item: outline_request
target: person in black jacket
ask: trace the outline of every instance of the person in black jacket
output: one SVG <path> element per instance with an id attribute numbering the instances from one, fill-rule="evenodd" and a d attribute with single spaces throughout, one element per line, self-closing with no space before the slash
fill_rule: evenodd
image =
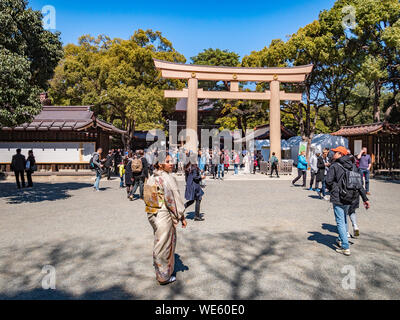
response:
<path id="1" fill-rule="evenodd" d="M 35 158 L 33 154 L 33 150 L 29 150 L 28 153 L 28 157 L 26 163 L 27 164 L 26 171 L 28 183 L 28 187 L 33 187 L 32 176 L 32 174 L 36 165 Z M 29 166 L 28 168 L 28 164 L 29 162 Z"/>
<path id="2" fill-rule="evenodd" d="M 332 165 L 331 165 L 326 178 L 326 184 L 330 192 L 330 201 L 332 202 L 336 220 L 339 236 L 336 242 L 339 247 L 336 251 L 349 257 L 350 251 L 347 233 L 347 215 L 350 209 L 351 203 L 345 203 L 340 196 L 340 188 L 339 184 L 346 173 L 346 170 L 353 170 L 353 164 L 348 155 L 348 151 L 343 145 L 331 150 L 335 153 L 332 159 L 333 161 Z M 365 189 L 361 186 L 359 193 L 363 199 L 365 208 L 368 209 L 370 206 Z"/>
<path id="3" fill-rule="evenodd" d="M 115 153 L 114 154 L 112 150 L 109 150 L 108 154 L 105 161 L 104 166 L 106 169 L 107 176 L 107 180 L 110 180 L 111 172 L 112 163 L 114 159 Z"/>
<path id="4" fill-rule="evenodd" d="M 186 166 L 185 171 L 186 188 L 185 191 L 185 199 L 188 200 L 185 204 L 185 209 L 191 205 L 195 202 L 195 214 L 194 221 L 203 221 L 204 219 L 200 214 L 200 205 L 204 192 L 201 187 L 200 183 L 202 179 L 201 173 L 199 168 L 197 164 L 193 164 L 189 162 Z"/>
<path id="5" fill-rule="evenodd" d="M 149 172 L 149 166 L 147 161 L 145 157 L 144 156 L 144 151 L 142 150 L 138 150 L 137 153 L 136 157 L 141 160 L 142 164 L 142 170 L 139 172 L 132 172 L 132 177 L 133 175 L 134 182 L 132 190 L 130 194 L 130 199 L 133 200 L 133 197 L 138 187 L 139 187 L 140 193 L 140 199 L 143 199 L 144 185 L 145 179 L 148 178 Z"/>
<path id="6" fill-rule="evenodd" d="M 119 166 L 121 164 L 122 160 L 121 149 L 118 149 L 114 151 L 114 173 L 115 175 L 119 175 L 118 165 Z"/>
<path id="7" fill-rule="evenodd" d="M 132 151 L 129 151 L 127 156 L 124 160 L 125 176 L 125 182 L 127 194 L 127 198 L 130 198 L 131 190 L 132 192 L 132 187 L 134 179 L 133 178 L 131 164 L 133 159 L 133 155 Z"/>
<path id="8" fill-rule="evenodd" d="M 13 170 L 16 178 L 16 181 L 18 189 L 22 188 L 21 187 L 20 181 L 20 177 L 22 182 L 22 187 L 25 188 L 25 183 L 24 172 L 26 163 L 25 156 L 21 154 L 21 149 L 18 148 L 15 155 L 13 155 L 11 165 L 11 170 Z"/>
<path id="9" fill-rule="evenodd" d="M 319 195 L 320 199 L 322 199 L 321 192 L 321 190 L 319 189 L 319 185 L 320 181 L 322 184 L 322 188 L 325 188 L 324 182 L 325 176 L 325 163 L 320 153 L 316 153 L 317 159 L 317 170 L 318 168 L 316 175 L 316 189 Z"/>

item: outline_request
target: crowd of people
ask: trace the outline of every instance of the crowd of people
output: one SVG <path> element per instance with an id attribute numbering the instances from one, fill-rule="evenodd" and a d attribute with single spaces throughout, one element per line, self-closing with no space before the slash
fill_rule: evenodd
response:
<path id="1" fill-rule="evenodd" d="M 156 277 L 160 284 L 169 284 L 177 279 L 173 276 L 174 256 L 176 241 L 176 228 L 179 222 L 186 228 L 185 210 L 193 204 L 195 205 L 193 221 L 204 221 L 204 215 L 199 212 L 205 186 L 204 181 L 207 173 L 212 179 L 224 179 L 224 175 L 232 163 L 234 175 L 239 174 L 239 168 L 243 167 L 242 173 L 255 173 L 263 157 L 259 152 L 251 152 L 244 150 L 241 154 L 236 151 L 199 149 L 198 154 L 179 148 L 168 151 L 148 151 L 140 150 L 124 152 L 120 149 L 111 149 L 104 158 L 102 148 L 98 148 L 93 154 L 90 160 L 90 168 L 96 172 L 96 178 L 93 186 L 95 191 L 100 191 L 100 181 L 103 174 L 110 180 L 112 174 L 119 176 L 119 187 L 125 189 L 128 200 L 143 199 L 149 222 L 154 230 L 154 240 L 153 257 Z M 348 217 L 353 225 L 353 237 L 358 237 L 360 233 L 356 213 L 361 197 L 366 209 L 370 208 L 369 197 L 369 180 L 371 165 L 371 157 L 365 148 L 355 157 L 343 145 L 331 150 L 325 148 L 322 153 L 318 151 L 307 160 L 304 151 L 299 154 L 297 167 L 299 175 L 291 182 L 295 186 L 297 181 L 302 179 L 302 186 L 308 190 L 316 191 L 321 199 L 328 200 L 328 193 L 332 204 L 339 235 L 336 242 L 337 247 L 336 251 L 345 255 L 350 256 Z M 11 168 L 14 171 L 18 188 L 26 187 L 24 175 L 26 173 L 29 187 L 33 186 L 32 173 L 37 170 L 35 158 L 31 149 L 26 159 L 21 153 L 21 149 L 17 149 L 16 153 L 12 158 Z M 173 172 L 184 174 L 186 186 L 184 195 L 186 202 L 181 197 Z M 278 159 L 273 152 L 269 160 L 271 167 L 271 177 L 274 171 L 278 177 Z M 311 172 L 309 188 L 306 188 L 307 171 Z"/>

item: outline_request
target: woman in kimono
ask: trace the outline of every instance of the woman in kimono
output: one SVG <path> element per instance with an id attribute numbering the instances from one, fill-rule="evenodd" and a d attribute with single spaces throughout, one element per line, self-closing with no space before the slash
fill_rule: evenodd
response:
<path id="1" fill-rule="evenodd" d="M 175 179 L 171 174 L 174 164 L 171 155 L 166 155 L 165 160 L 156 160 L 154 173 L 147 181 L 144 192 L 144 198 L 146 205 L 146 211 L 148 215 L 148 219 L 154 231 L 153 264 L 155 268 L 156 278 L 161 285 L 167 284 L 176 281 L 176 277 L 172 275 L 174 271 L 176 239 L 176 228 L 180 221 L 184 229 L 187 224 L 184 215 L 185 208 Z"/>
<path id="2" fill-rule="evenodd" d="M 204 192 L 202 189 L 200 184 L 203 178 L 200 171 L 199 167 L 195 164 L 188 163 L 185 172 L 186 185 L 185 194 L 185 199 L 188 200 L 185 204 L 185 209 L 191 205 L 195 202 L 195 214 L 194 221 L 202 221 L 205 219 L 200 216 L 200 205 L 203 194 L 204 196 Z"/>

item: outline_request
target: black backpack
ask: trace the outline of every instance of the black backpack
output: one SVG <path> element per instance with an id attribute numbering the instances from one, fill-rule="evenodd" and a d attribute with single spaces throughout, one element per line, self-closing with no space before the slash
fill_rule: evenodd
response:
<path id="1" fill-rule="evenodd" d="M 361 175 L 359 172 L 351 170 L 345 169 L 342 165 L 338 163 L 339 166 L 343 168 L 344 173 L 342 177 L 338 183 L 339 191 L 339 197 L 342 203 L 346 204 L 350 204 L 354 201 L 359 197 L 359 190 L 362 188 Z"/>
<path id="2" fill-rule="evenodd" d="M 94 154 L 93 156 L 92 154 L 92 158 L 91 156 L 89 164 L 91 170 L 94 170 L 95 169 L 95 165 L 93 161 Z"/>

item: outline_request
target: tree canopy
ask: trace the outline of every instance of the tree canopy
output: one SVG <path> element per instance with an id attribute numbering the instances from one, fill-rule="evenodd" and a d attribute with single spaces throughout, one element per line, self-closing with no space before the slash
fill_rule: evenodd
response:
<path id="1" fill-rule="evenodd" d="M 0 122 L 0 126 L 14 126 L 31 121 L 33 117 L 41 111 L 41 104 L 39 98 L 40 92 L 48 89 L 48 80 L 53 76 L 54 70 L 63 54 L 62 47 L 59 37 L 59 33 L 53 33 L 43 28 L 41 12 L 27 8 L 27 2 L 22 0 L 0 0 Z"/>

